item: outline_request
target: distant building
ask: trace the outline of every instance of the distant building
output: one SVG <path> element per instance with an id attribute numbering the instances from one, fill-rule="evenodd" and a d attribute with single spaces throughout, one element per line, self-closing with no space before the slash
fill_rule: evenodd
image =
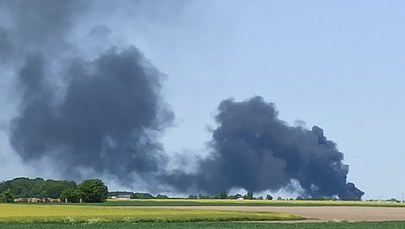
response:
<path id="1" fill-rule="evenodd" d="M 116 191 L 114 192 L 110 192 L 108 193 L 108 197 L 113 199 L 120 198 L 126 199 L 130 199 L 133 194 L 134 196 L 134 193 L 133 192 L 123 191 Z"/>

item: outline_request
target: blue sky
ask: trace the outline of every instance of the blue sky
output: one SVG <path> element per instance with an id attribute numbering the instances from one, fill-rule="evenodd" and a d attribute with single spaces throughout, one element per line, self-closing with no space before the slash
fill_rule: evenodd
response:
<path id="1" fill-rule="evenodd" d="M 210 0 L 178 1 L 154 1 L 139 5 L 138 8 L 128 7 L 132 1 L 95 1 L 95 7 L 83 17 L 70 35 L 69 39 L 76 40 L 93 27 L 99 25 L 106 25 L 113 32 L 105 43 L 134 45 L 162 72 L 168 75 L 163 82 L 163 96 L 176 115 L 175 125 L 168 129 L 162 137 L 164 148 L 171 153 L 206 154 L 205 145 L 211 137 L 208 129 L 215 126 L 213 116 L 220 101 L 231 97 L 240 102 L 256 95 L 262 96 L 266 101 L 275 103 L 280 113 L 280 118 L 292 125 L 303 120 L 308 128 L 317 125 L 323 128 L 326 136 L 337 143 L 339 150 L 345 154 L 344 162 L 350 165 L 348 180 L 353 182 L 366 193 L 363 199 L 376 199 L 401 198 L 401 193 L 405 192 L 405 184 L 401 177 L 405 172 L 405 147 L 403 140 L 405 105 L 404 75 L 405 65 L 405 1 L 399 1 L 345 0 L 333 1 Z M 16 169 L 10 164 L 20 163 L 7 142 L 7 122 L 15 113 L 16 105 L 11 103 L 12 81 L 9 76 L 0 81 L 0 103 L 5 109 L 0 114 L 1 123 L 0 142 L 3 150 L 0 154 L 3 177 L 22 175 L 31 170 Z M 82 50 L 90 49 L 92 41 L 84 39 L 80 42 Z M 5 163 L 6 159 L 16 163 Z M 99 17 L 100 13 L 107 16 Z"/>

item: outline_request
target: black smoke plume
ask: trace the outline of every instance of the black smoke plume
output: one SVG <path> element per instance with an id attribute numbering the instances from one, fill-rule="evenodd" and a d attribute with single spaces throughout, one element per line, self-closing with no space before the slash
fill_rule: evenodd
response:
<path id="1" fill-rule="evenodd" d="M 160 96 L 162 74 L 149 63 L 135 47 L 123 48 L 109 47 L 95 59 L 83 58 L 86 50 L 81 50 L 68 38 L 78 19 L 91 2 L 78 0 L 66 1 L 38 0 L 25 1 L 0 1 L 0 7 L 7 12 L 6 18 L 12 23 L 5 25 L 0 24 L 0 47 L 2 63 L 14 66 L 21 99 L 18 115 L 11 122 L 10 144 L 27 164 L 45 163 L 44 166 L 55 167 L 64 178 L 81 179 L 85 176 L 105 175 L 117 178 L 129 187 L 135 176 L 150 176 L 163 170 L 167 159 L 158 138 L 166 127 L 171 124 L 174 116 Z M 87 35 L 90 31 L 79 31 Z"/>
<path id="2" fill-rule="evenodd" d="M 212 157 L 202 163 L 201 170 L 209 173 L 205 182 L 211 184 L 209 187 L 219 190 L 228 190 L 233 187 L 241 187 L 251 191 L 260 191 L 268 189 L 277 190 L 287 186 L 292 179 L 297 180 L 308 196 L 316 198 L 336 194 L 341 198 L 360 199 L 364 193 L 358 192 L 354 185 L 346 181 L 348 166 L 342 163 L 343 154 L 336 149 L 336 144 L 325 137 L 322 129 L 316 126 L 309 130 L 302 127 L 296 127 L 290 126 L 278 118 L 278 112 L 272 103 L 267 103 L 259 96 L 243 102 L 236 102 L 232 100 L 224 100 L 219 107 L 219 112 L 216 116 L 216 121 L 220 126 L 214 130 L 211 145 L 213 150 Z"/>
<path id="3" fill-rule="evenodd" d="M 341 199 L 360 199 L 364 193 L 355 187 L 354 183 L 347 183 L 348 165 L 342 164 L 343 154 L 336 149 L 336 144 L 325 137 L 322 129 L 316 126 L 309 130 L 302 127 L 290 126 L 278 118 L 278 113 L 273 103 L 267 103 L 260 97 L 254 97 L 243 102 L 236 102 L 230 99 L 221 102 L 218 113 L 215 118 L 219 126 L 213 132 L 213 137 L 210 143 L 211 155 L 206 159 L 201 161 L 198 173 L 190 176 L 179 172 L 168 179 L 178 187 L 185 188 L 195 185 L 197 190 L 203 190 L 212 194 L 230 190 L 235 187 L 243 188 L 251 192 L 270 190 L 276 191 L 289 186 L 292 180 L 296 180 L 304 191 L 303 196 L 315 198 L 330 197 L 337 194 Z"/>
<path id="4" fill-rule="evenodd" d="M 20 72 L 20 79 L 24 92 L 23 103 L 20 116 L 13 120 L 13 133 L 11 137 L 12 145 L 23 158 L 28 161 L 45 157 L 62 162 L 66 170 L 65 174 L 74 174 L 76 169 L 85 168 L 91 169 L 98 173 L 106 173 L 116 175 L 123 178 L 128 178 L 131 173 L 151 173 L 159 170 L 159 164 L 166 159 L 162 154 L 162 147 L 156 140 L 156 134 L 168 125 L 173 118 L 173 114 L 165 108 L 158 94 L 160 88 L 158 72 L 147 64 L 141 55 L 134 47 L 122 52 L 112 49 L 102 55 L 97 59 L 91 62 L 76 62 L 67 73 L 71 78 L 66 90 L 66 94 L 60 102 L 53 100 L 55 93 L 47 83 L 44 70 L 46 62 L 40 55 L 36 55 L 28 57 L 26 64 Z"/>

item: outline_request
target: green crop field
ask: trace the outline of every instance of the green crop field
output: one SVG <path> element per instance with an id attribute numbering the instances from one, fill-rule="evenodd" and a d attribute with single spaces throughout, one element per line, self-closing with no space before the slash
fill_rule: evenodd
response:
<path id="1" fill-rule="evenodd" d="M 215 199 L 140 199 L 126 200 L 120 199 L 112 200 L 110 199 L 106 202 L 101 205 L 120 206 L 362 206 L 385 207 L 405 207 L 405 203 L 387 202 L 356 201 L 350 201 L 314 200 L 244 200 Z"/>
<path id="2" fill-rule="evenodd" d="M 204 222 L 196 222 L 192 223 L 188 222 L 186 223 L 128 223 L 84 224 L 30 224 L 0 224 L 0 228 L 19 229 L 49 229 L 53 228 L 68 229 L 95 229 L 99 228 L 136 229 L 147 229 L 151 228 L 170 229 L 401 229 L 405 228 L 405 222 L 392 222 L 370 223 L 317 223 L 287 224 L 245 223 L 219 222 L 210 223 Z"/>
<path id="3" fill-rule="evenodd" d="M 241 212 L 213 210 L 194 210 L 146 208 L 105 206 L 93 205 L 57 205 L 35 204 L 0 204 L 0 223 L 8 223 L 12 222 L 19 223 L 39 223 L 44 222 L 48 223 L 52 222 L 61 223 L 97 223 L 120 222 L 186 222 L 219 221 L 257 221 L 280 220 L 295 220 L 301 218 L 290 214 L 263 212 Z"/>

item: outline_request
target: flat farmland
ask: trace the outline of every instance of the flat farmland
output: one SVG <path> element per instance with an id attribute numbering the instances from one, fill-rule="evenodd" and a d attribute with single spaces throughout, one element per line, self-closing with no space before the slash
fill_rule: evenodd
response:
<path id="1" fill-rule="evenodd" d="M 235 211 L 207 209 L 194 209 L 138 207 L 124 206 L 124 207 L 83 204 L 69 205 L 57 204 L 0 204 L 0 223 L 65 223 L 69 224 L 80 223 L 102 223 L 125 222 L 129 223 L 142 222 L 203 222 L 208 221 L 212 222 L 219 221 L 251 221 L 296 220 L 303 218 L 292 215 L 283 213 L 275 213 L 267 211 L 260 212 L 250 211 Z"/>
<path id="2" fill-rule="evenodd" d="M 328 201 L 240 201 L 236 202 L 228 200 L 198 200 L 198 202 L 185 200 L 132 200 L 120 201 L 116 200 L 101 204 L 0 204 L 0 228 L 44 229 L 51 228 L 105 228 L 109 227 L 120 228 L 161 228 L 165 229 L 184 228 L 255 229 L 292 229 L 345 228 L 349 229 L 356 228 L 364 229 L 387 228 L 405 228 L 405 209 L 402 204 L 386 203 Z M 393 204 L 388 208 L 386 204 Z M 333 203 L 332 207 L 327 203 Z"/>

